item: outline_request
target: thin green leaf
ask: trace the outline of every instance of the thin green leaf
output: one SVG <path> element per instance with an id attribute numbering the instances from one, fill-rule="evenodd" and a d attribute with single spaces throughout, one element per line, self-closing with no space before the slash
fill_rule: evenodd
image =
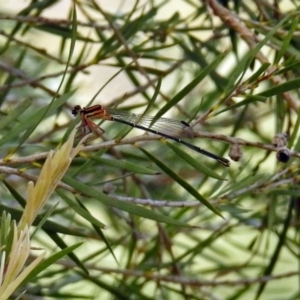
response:
<path id="1" fill-rule="evenodd" d="M 63 250 L 68 248 L 67 244 L 65 242 L 57 233 L 46 231 L 46 232 L 51 239 L 55 242 L 55 244 Z M 68 252 L 67 254 L 73 262 L 82 270 L 86 273 L 88 274 L 89 273 L 88 270 L 82 262 L 73 252 L 69 251 Z"/>
<path id="2" fill-rule="evenodd" d="M 161 88 L 162 78 L 163 77 L 159 77 L 156 85 L 154 93 L 148 104 L 146 109 L 145 110 L 143 114 L 147 114 L 147 113 L 151 108 L 151 107 L 155 105 L 155 102 L 159 94 Z"/>
<path id="3" fill-rule="evenodd" d="M 204 43 L 200 40 L 196 39 L 194 36 L 188 35 L 189 40 L 192 44 L 193 48 L 191 49 L 188 48 L 185 43 L 178 39 L 176 39 L 176 40 L 180 46 L 184 49 L 185 53 L 185 55 L 191 59 L 191 60 L 196 62 L 200 67 L 200 69 L 203 69 L 208 67 L 210 63 L 208 61 L 207 54 L 205 50 L 203 51 L 199 51 L 199 44 L 202 45 L 203 49 L 207 48 L 207 50 L 213 53 L 217 56 L 221 54 L 216 50 L 214 46 L 210 46 L 210 44 L 208 43 Z M 218 91 L 223 91 L 226 86 L 228 82 L 227 78 L 222 76 L 218 73 L 217 68 L 209 72 L 209 76 L 217 87 Z M 225 52 L 222 51 L 222 55 L 224 55 L 224 59 L 228 54 L 227 51 Z"/>
<path id="4" fill-rule="evenodd" d="M 273 87 L 258 94 L 256 95 L 259 96 L 270 97 L 284 93 L 292 90 L 299 89 L 300 87 L 300 79 L 298 78 L 296 78 Z"/>
<path id="5" fill-rule="evenodd" d="M 189 164 L 202 173 L 210 177 L 221 180 L 226 180 L 225 178 L 215 172 L 210 168 L 203 164 L 197 159 L 197 160 L 192 157 L 185 152 L 180 149 L 173 144 L 166 141 L 165 142 L 178 156 L 179 157 L 186 161 Z M 200 156 L 202 155 L 200 154 L 199 154 Z"/>
<path id="6" fill-rule="evenodd" d="M 221 210 L 225 212 L 229 212 L 231 214 L 235 216 L 238 215 L 246 213 L 248 213 L 252 210 L 248 209 L 245 209 L 237 206 L 233 204 L 228 203 L 226 204 L 221 204 L 220 206 Z"/>
<path id="7" fill-rule="evenodd" d="M 1 146 L 21 135 L 25 130 L 29 130 L 19 143 L 19 147 L 24 142 L 33 131 L 41 120 L 41 115 L 45 115 L 47 112 L 46 116 L 48 116 L 54 113 L 56 109 L 64 104 L 74 93 L 74 91 L 72 91 L 60 97 L 55 101 L 51 107 L 52 108 L 48 111 L 49 106 L 41 108 L 32 112 L 30 115 L 26 116 L 26 118 L 20 118 L 20 122 L 13 128 L 10 130 L 10 134 L 8 135 L 3 136 L 0 140 L 0 146 Z"/>
<path id="8" fill-rule="evenodd" d="M 216 112 L 214 115 L 218 115 L 226 111 L 231 111 L 231 110 L 239 107 L 246 106 L 250 104 L 254 104 L 257 102 L 264 102 L 267 100 L 265 96 L 251 95 L 246 95 L 245 98 L 247 99 L 238 102 L 235 104 L 229 106 L 221 110 Z"/>
<path id="9" fill-rule="evenodd" d="M 300 190 L 295 189 L 291 189 L 281 188 L 283 189 L 277 188 L 278 189 L 273 188 L 275 189 L 271 189 L 267 192 L 274 195 L 282 195 L 294 197 L 299 197 L 300 195 Z"/>
<path id="10" fill-rule="evenodd" d="M 115 167 L 119 169 L 123 169 L 134 173 L 145 174 L 152 175 L 156 175 L 159 173 L 155 170 L 152 170 L 142 166 L 123 160 L 112 159 L 108 159 L 100 157 L 98 157 L 94 155 L 87 155 L 87 157 L 94 161 L 101 164 L 110 166 Z"/>
<path id="11" fill-rule="evenodd" d="M 300 61 L 296 60 L 296 62 L 294 57 L 290 59 L 294 59 L 289 63 L 288 64 L 286 60 L 285 62 L 285 66 L 281 68 L 273 74 L 277 75 L 281 75 L 287 73 L 289 71 L 294 71 L 299 69 L 300 65 Z"/>
<path id="12" fill-rule="evenodd" d="M 220 192 L 222 193 L 226 193 L 228 192 L 233 193 L 241 190 L 245 188 L 246 190 L 245 192 L 253 191 L 249 188 L 253 185 L 255 185 L 257 189 L 258 184 L 262 185 L 270 179 L 271 175 L 267 174 L 255 174 L 257 175 L 250 176 L 246 176 L 242 179 L 240 179 L 237 181 L 233 181 L 225 188 Z M 215 196 L 218 197 L 218 196 L 219 195 Z"/>
<path id="13" fill-rule="evenodd" d="M 293 202 L 291 201 L 290 201 L 288 210 L 283 226 L 281 233 L 279 234 L 279 238 L 276 246 L 267 266 L 264 271 L 263 275 L 266 276 L 270 276 L 272 273 L 275 266 L 278 262 L 280 253 L 282 250 L 285 244 L 285 239 L 286 239 L 290 223 L 292 219 L 293 206 Z M 267 282 L 261 282 L 259 286 L 255 299 L 258 300 L 265 287 L 267 284 Z"/>
<path id="14" fill-rule="evenodd" d="M 72 30 L 67 27 L 54 24 L 41 24 L 43 25 L 34 26 L 35 29 L 50 33 L 51 33 L 58 36 L 66 38 L 71 38 L 72 36 Z"/>
<path id="15" fill-rule="evenodd" d="M 105 228 L 105 224 L 104 224 L 95 218 L 88 210 L 84 209 L 77 204 L 68 197 L 62 191 L 58 190 L 56 192 L 68 205 L 71 209 L 87 221 L 92 224 L 99 227 L 100 228 Z"/>
<path id="16" fill-rule="evenodd" d="M 1 247 L 0 250 L 0 254 L 1 256 L 4 249 L 2 248 L 5 244 L 6 245 L 8 237 L 10 232 L 13 227 L 12 219 L 10 214 L 5 211 L 3 211 L 1 215 L 0 230 L 0 243 Z M 8 251 L 7 253 L 9 253 Z"/>
<path id="17" fill-rule="evenodd" d="M 164 106 L 163 106 L 161 110 L 157 113 L 156 118 L 159 118 L 164 114 L 171 108 L 174 106 L 188 94 L 208 75 L 211 71 L 215 69 L 218 64 L 223 60 L 225 54 L 221 54 L 208 66 L 197 74 L 195 78 L 186 86 L 179 92 Z"/>
<path id="18" fill-rule="evenodd" d="M 46 232 L 54 232 L 66 235 L 74 236 L 87 237 L 89 236 L 87 231 L 80 228 L 70 227 L 64 226 L 56 222 L 50 220 L 46 220 L 46 221 L 42 226 L 41 228 Z M 0 204 L 0 213 L 7 212 L 11 214 L 12 218 L 18 222 L 21 218 L 23 211 L 20 210 L 3 204 Z M 42 220 L 42 214 L 41 216 L 37 216 L 32 225 L 35 226 L 39 226 Z"/>
<path id="19" fill-rule="evenodd" d="M 0 130 L 7 126 L 7 125 L 12 124 L 17 121 L 15 120 L 26 111 L 32 104 L 32 100 L 28 98 L 23 101 L 12 110 L 8 113 L 8 115 L 0 120 Z"/>
<path id="20" fill-rule="evenodd" d="M 271 63 L 263 63 L 256 72 L 247 79 L 247 83 L 249 84 L 250 83 L 255 83 L 259 77 L 260 76 L 269 68 L 270 64 Z"/>
<path id="21" fill-rule="evenodd" d="M 116 262 L 117 264 L 118 262 L 118 261 L 116 257 L 110 244 L 106 238 L 102 230 L 101 231 L 101 227 L 97 226 L 94 224 L 92 224 L 93 227 L 100 237 L 104 242 L 107 248 L 110 252 L 114 258 Z M 88 211 L 88 210 L 84 205 L 84 204 L 77 199 L 76 200 L 80 207 L 86 211 Z"/>
<path id="22" fill-rule="evenodd" d="M 116 297 L 116 299 L 125 300 L 130 300 L 132 299 L 126 292 L 121 290 L 120 288 L 116 287 L 115 286 L 108 283 L 107 283 L 99 278 L 92 276 L 79 272 L 76 273 L 78 273 L 84 278 L 89 281 L 100 287 L 101 287 L 101 289 L 108 291 L 108 292 Z"/>
<path id="23" fill-rule="evenodd" d="M 299 136 L 298 134 L 300 126 L 300 108 L 298 108 L 297 117 L 293 130 L 291 136 L 288 141 L 289 147 L 293 147 L 291 146 L 294 145 L 295 141 L 297 136 Z M 296 149 L 297 151 L 300 149 Z"/>
<path id="24" fill-rule="evenodd" d="M 175 220 L 170 217 L 160 214 L 154 212 L 137 205 L 130 203 L 117 200 L 106 195 L 93 189 L 89 186 L 80 182 L 69 177 L 65 176 L 63 180 L 66 183 L 76 189 L 83 194 L 98 200 L 104 204 L 111 207 L 115 207 L 119 209 L 138 216 L 156 221 L 178 226 L 189 226 L 186 224 Z"/>
<path id="25" fill-rule="evenodd" d="M 285 54 L 290 46 L 291 39 L 293 38 L 294 34 L 294 33 L 298 28 L 299 21 L 299 17 L 297 16 L 291 20 L 293 21 L 289 27 L 289 31 L 287 35 L 283 41 L 283 43 L 281 43 L 279 52 L 276 55 L 275 64 L 278 64 L 281 59 Z"/>
<path id="26" fill-rule="evenodd" d="M 38 232 L 40 228 L 42 228 L 43 225 L 52 214 L 57 206 L 58 206 L 59 202 L 56 202 L 51 208 L 47 210 L 46 214 L 43 216 L 42 217 L 38 225 L 35 229 L 31 235 L 30 239 L 31 238 L 32 239 L 37 232 Z"/>
<path id="27" fill-rule="evenodd" d="M 23 49 L 25 50 L 22 50 L 19 56 L 15 61 L 14 64 L 14 68 L 21 68 L 22 62 L 23 64 L 24 59 L 26 59 L 27 51 L 27 49 Z M 16 79 L 15 74 L 10 72 L 6 79 L 6 80 L 1 84 L 8 85 L 12 84 L 15 80 Z M 0 93 L 0 103 L 1 107 L 2 105 L 9 94 L 10 93 L 10 89 L 8 87 L 5 91 Z M 9 44 L 9 39 L 8 42 Z M 1 53 L 1 49 L 0 51 Z"/>
<path id="28" fill-rule="evenodd" d="M 230 76 L 230 80 L 227 86 L 224 91 L 224 99 L 230 94 L 237 84 L 236 81 L 239 77 L 241 81 L 243 76 L 243 75 L 257 54 L 261 49 L 262 47 L 266 45 L 273 35 L 277 33 L 278 29 L 281 28 L 284 23 L 289 20 L 290 16 L 291 15 L 288 15 L 284 18 L 275 26 L 273 28 L 255 47 L 256 48 L 251 49 L 238 64 L 234 71 Z"/>
<path id="29" fill-rule="evenodd" d="M 154 17 L 157 11 L 156 7 L 152 9 L 133 20 L 128 20 L 122 27 L 117 29 L 122 37 L 127 40 L 135 34 L 136 32 L 141 30 L 141 24 L 145 24 L 148 20 Z M 105 40 L 102 46 L 95 59 L 97 61 L 104 58 L 108 53 L 114 52 L 122 45 L 121 41 L 117 38 L 114 32 L 111 37 Z M 109 14 L 105 13 L 95 1 L 94 4 L 108 22 L 113 29 L 115 26 Z"/>
<path id="30" fill-rule="evenodd" d="M 216 214 L 222 217 L 223 217 L 218 209 L 216 208 L 208 201 L 196 190 L 178 175 L 174 172 L 165 164 L 153 156 L 148 152 L 141 148 L 139 149 L 159 167 L 167 174 L 179 184 L 187 191 L 209 209 Z"/>
<path id="31" fill-rule="evenodd" d="M 68 39 L 72 39 L 73 32 L 71 28 L 70 30 L 68 27 L 50 24 L 44 24 L 42 25 L 34 26 L 35 29 L 49 33 Z M 94 43 L 94 42 L 96 42 L 89 38 L 81 36 L 77 36 L 77 40 Z"/>
<path id="32" fill-rule="evenodd" d="M 42 261 L 26 278 L 22 283 L 22 285 L 27 283 L 28 282 L 29 282 L 34 278 L 40 273 L 43 271 L 45 271 L 48 267 L 52 266 L 56 262 L 72 252 L 83 244 L 84 243 L 77 243 L 77 244 L 67 247 L 57 253 Z"/>

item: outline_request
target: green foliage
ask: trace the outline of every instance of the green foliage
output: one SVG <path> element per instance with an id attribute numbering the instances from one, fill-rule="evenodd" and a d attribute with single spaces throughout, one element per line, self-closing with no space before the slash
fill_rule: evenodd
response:
<path id="1" fill-rule="evenodd" d="M 9 2 L 0 4 L 0 217 L 0 291 L 7 297 L 33 299 L 40 297 L 49 299 L 299 299 L 299 232 L 300 212 L 299 167 L 300 56 L 299 23 L 300 9 L 296 1 L 241 1 L 193 0 L 111 1 L 108 7 L 99 0 L 73 1 L 72 7 L 68 1 L 43 0 L 19 3 L 24 7 L 9 7 Z M 160 118 L 167 117 L 190 123 L 191 130 L 179 137 L 217 155 L 231 159 L 231 166 L 227 167 L 182 145 L 119 123 L 99 118 L 90 119 L 92 126 L 101 126 L 105 132 L 99 137 L 93 136 L 83 137 L 86 123 L 70 115 L 74 105 L 89 107 L 97 104 Z M 70 133 L 79 126 L 74 148 L 82 137 L 87 139 L 83 148 L 77 147 L 72 153 Z M 280 162 L 282 150 L 289 157 L 286 163 Z M 59 150 L 56 157 L 49 150 Z M 45 202 L 37 204 L 42 195 Z"/>

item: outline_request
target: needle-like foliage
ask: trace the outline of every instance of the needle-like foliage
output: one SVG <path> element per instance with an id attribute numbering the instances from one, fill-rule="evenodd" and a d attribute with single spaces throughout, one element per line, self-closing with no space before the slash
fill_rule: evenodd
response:
<path id="1" fill-rule="evenodd" d="M 299 26 L 300 8 L 297 1 L 289 0 L 240 1 L 197 0 L 105 1 L 100 0 L 72 1 L 43 0 L 19 3 L 20 7 L 12 7 L 9 0 L 0 4 L 0 211 L 0 299 L 116 299 L 299 299 L 299 241 L 300 199 L 299 180 L 300 142 L 299 138 L 300 84 Z M 102 104 L 110 112 L 123 111 L 122 121 L 130 112 L 134 123 L 148 119 L 153 128 L 147 135 L 139 129 L 115 122 L 87 108 Z M 190 132 L 171 140 L 152 133 L 160 129 L 159 117 L 175 119 Z M 179 138 L 231 161 L 229 168 L 175 142 Z M 177 128 L 163 128 L 167 132 L 174 132 Z"/>

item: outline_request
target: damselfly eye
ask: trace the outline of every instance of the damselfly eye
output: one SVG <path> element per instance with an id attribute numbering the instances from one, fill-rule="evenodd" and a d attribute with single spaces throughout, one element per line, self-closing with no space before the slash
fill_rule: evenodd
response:
<path id="1" fill-rule="evenodd" d="M 72 110 L 72 114 L 75 116 L 77 116 L 78 113 L 81 109 L 82 108 L 78 105 L 74 106 L 74 109 Z"/>

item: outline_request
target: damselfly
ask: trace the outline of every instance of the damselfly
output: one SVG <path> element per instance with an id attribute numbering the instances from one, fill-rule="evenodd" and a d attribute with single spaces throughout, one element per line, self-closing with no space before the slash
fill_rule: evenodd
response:
<path id="1" fill-rule="evenodd" d="M 117 109 L 105 108 L 101 105 L 96 105 L 86 108 L 76 105 L 71 113 L 75 116 L 79 114 L 81 118 L 81 128 L 82 126 L 85 134 L 92 132 L 99 136 L 104 132 L 100 127 L 90 120 L 90 118 L 97 118 L 105 120 L 115 121 L 121 123 L 149 132 L 180 143 L 193 150 L 217 161 L 226 167 L 230 167 L 230 161 L 227 159 L 205 150 L 187 142 L 178 137 L 179 136 L 190 138 L 193 138 L 193 130 L 187 122 L 166 118 L 158 118 L 150 116 L 138 114 L 134 114 L 121 110 Z"/>

